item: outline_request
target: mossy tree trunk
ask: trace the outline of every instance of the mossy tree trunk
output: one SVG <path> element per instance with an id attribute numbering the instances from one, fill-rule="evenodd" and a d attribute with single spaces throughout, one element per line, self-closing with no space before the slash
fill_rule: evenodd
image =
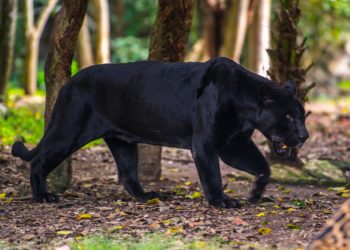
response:
<path id="1" fill-rule="evenodd" d="M 271 49 L 268 49 L 268 53 L 271 61 L 271 65 L 268 74 L 272 80 L 280 84 L 288 80 L 292 80 L 296 83 L 298 96 L 303 105 L 307 100 L 307 94 L 310 89 L 314 87 L 314 83 L 306 85 L 305 80 L 306 75 L 311 66 L 303 68 L 301 63 L 303 54 L 306 48 L 305 44 L 306 40 L 305 38 L 300 44 L 298 41 L 299 33 L 298 24 L 301 12 L 299 8 L 298 9 L 299 0 L 279 0 L 277 9 L 272 26 L 272 42 Z M 270 147 L 270 160 L 277 161 L 301 167 L 302 163 L 298 157 L 298 151 L 293 149 L 290 157 L 283 159 L 279 158 Z"/>
<path id="2" fill-rule="evenodd" d="M 54 26 L 51 35 L 51 39 L 47 59 L 45 65 L 46 102 L 45 111 L 45 124 L 48 125 L 55 101 L 61 88 L 71 77 L 71 65 L 74 54 L 74 50 L 76 41 L 86 13 L 87 5 L 87 0 L 78 0 L 74 1 L 68 0 L 64 0 L 60 10 L 55 17 Z M 48 176 L 48 182 L 50 189 L 56 192 L 63 192 L 70 184 L 72 174 L 71 161 L 70 159 L 66 160 Z"/>
<path id="3" fill-rule="evenodd" d="M 0 103 L 4 103 L 6 98 L 6 90 L 8 83 L 10 77 L 13 59 L 15 33 L 17 17 L 17 0 L 9 0 L 0 2 L 0 63 Z"/>
<path id="4" fill-rule="evenodd" d="M 191 27 L 194 4 L 194 0 L 179 0 L 175 1 L 163 0 L 159 0 L 158 5 L 158 11 L 153 31 L 151 36 L 149 52 L 149 60 L 162 60 L 174 62 L 184 60 L 186 46 L 190 29 Z M 141 144 L 139 147 L 139 175 L 141 180 L 146 181 L 152 181 L 159 180 L 161 173 L 161 147 Z"/>

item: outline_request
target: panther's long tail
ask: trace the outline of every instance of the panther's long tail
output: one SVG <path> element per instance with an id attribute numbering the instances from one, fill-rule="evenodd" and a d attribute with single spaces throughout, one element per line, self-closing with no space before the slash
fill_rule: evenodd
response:
<path id="1" fill-rule="evenodd" d="M 18 157 L 25 161 L 31 161 L 38 153 L 40 151 L 41 143 L 39 143 L 34 149 L 30 150 L 29 151 L 22 141 L 17 141 L 13 144 L 12 149 L 12 151 L 11 152 L 13 156 Z"/>

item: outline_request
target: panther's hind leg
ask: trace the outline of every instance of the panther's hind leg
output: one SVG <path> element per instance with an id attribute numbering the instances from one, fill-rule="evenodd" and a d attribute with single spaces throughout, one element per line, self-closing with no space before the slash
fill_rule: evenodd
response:
<path id="1" fill-rule="evenodd" d="M 30 178 L 33 194 L 33 200 L 39 202 L 52 202 L 57 201 L 57 196 L 47 192 L 46 179 L 47 175 L 69 156 L 74 152 L 86 144 L 103 136 L 104 131 L 96 129 L 96 127 L 90 119 L 82 119 L 77 114 L 76 117 L 67 120 L 63 123 L 58 123 L 53 126 L 46 132 L 44 137 L 41 141 L 42 145 L 38 154 L 31 160 L 31 171 Z"/>
<path id="2" fill-rule="evenodd" d="M 223 149 L 218 156 L 228 165 L 232 167 L 246 172 L 251 174 L 255 176 L 256 178 L 249 200 L 254 203 L 258 202 L 262 196 L 269 181 L 271 173 L 269 165 L 265 158 L 257 147 L 252 140 L 241 142 L 233 141 Z"/>
<path id="3" fill-rule="evenodd" d="M 110 150 L 116 162 L 118 170 L 118 175 L 119 179 L 129 194 L 140 200 L 145 201 L 159 196 L 154 192 L 144 192 L 143 188 L 142 188 L 138 178 L 137 163 L 138 165 L 138 158 L 137 143 L 129 143 L 118 139 L 114 137 L 105 137 L 104 139 Z"/>

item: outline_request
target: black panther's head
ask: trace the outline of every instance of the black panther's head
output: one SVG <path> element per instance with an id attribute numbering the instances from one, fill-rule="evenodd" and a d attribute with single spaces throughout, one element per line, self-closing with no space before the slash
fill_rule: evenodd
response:
<path id="1" fill-rule="evenodd" d="M 260 109 L 258 113 L 257 122 L 257 129 L 261 131 L 264 135 L 267 138 L 272 142 L 275 152 L 279 155 L 283 156 L 289 154 L 291 148 L 301 147 L 306 140 L 308 139 L 309 135 L 305 125 L 305 111 L 302 105 L 296 95 L 296 89 L 295 85 L 292 81 L 288 81 L 284 86 L 280 87 L 265 85 L 261 87 L 260 95 L 261 97 Z"/>

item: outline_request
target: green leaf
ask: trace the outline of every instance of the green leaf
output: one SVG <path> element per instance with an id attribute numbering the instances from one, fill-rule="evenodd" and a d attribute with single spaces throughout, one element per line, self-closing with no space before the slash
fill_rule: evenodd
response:
<path id="1" fill-rule="evenodd" d="M 300 226 L 295 224 L 290 223 L 286 225 L 288 226 L 287 227 L 294 230 L 299 230 L 302 228 Z"/>
<path id="2" fill-rule="evenodd" d="M 305 201 L 301 200 L 295 200 L 290 203 L 292 204 L 299 207 L 306 207 L 306 205 Z"/>
<path id="3" fill-rule="evenodd" d="M 185 196 L 187 197 L 185 198 L 196 199 L 197 199 L 201 197 L 202 196 L 200 192 L 196 191 L 192 194 L 190 195 Z"/>

